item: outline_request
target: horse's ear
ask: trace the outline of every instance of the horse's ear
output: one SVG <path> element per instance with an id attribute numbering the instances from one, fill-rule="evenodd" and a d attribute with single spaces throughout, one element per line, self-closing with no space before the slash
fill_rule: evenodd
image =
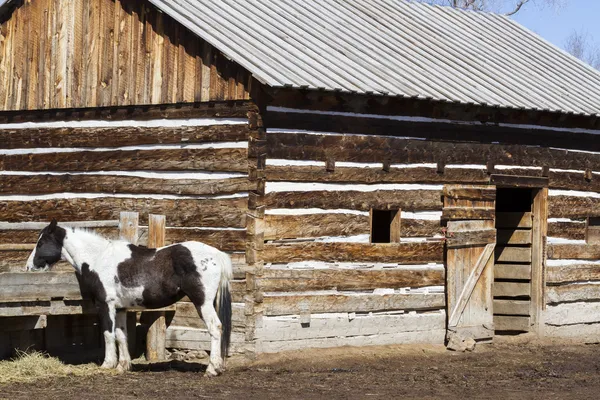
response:
<path id="1" fill-rule="evenodd" d="M 57 222 L 56 219 L 52 219 L 51 224 L 50 222 L 49 229 L 50 233 L 54 232 L 54 230 L 55 230 L 57 226 Z"/>

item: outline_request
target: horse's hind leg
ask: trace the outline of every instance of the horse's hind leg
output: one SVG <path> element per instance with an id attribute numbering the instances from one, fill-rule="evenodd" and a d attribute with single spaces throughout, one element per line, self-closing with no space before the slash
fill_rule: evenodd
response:
<path id="1" fill-rule="evenodd" d="M 127 338 L 127 311 L 123 310 L 124 311 L 118 311 L 116 315 L 116 329 L 115 334 L 118 345 L 119 357 L 118 366 L 117 368 L 121 371 L 129 371 L 131 368 L 131 358 L 129 352 Z"/>
<path id="2" fill-rule="evenodd" d="M 215 309 L 213 306 L 212 301 L 207 298 L 203 305 L 201 305 L 199 312 L 206 325 L 211 338 L 211 344 L 210 361 L 206 373 L 209 376 L 215 376 L 223 371 L 223 360 L 221 356 L 221 340 L 222 326 Z"/>

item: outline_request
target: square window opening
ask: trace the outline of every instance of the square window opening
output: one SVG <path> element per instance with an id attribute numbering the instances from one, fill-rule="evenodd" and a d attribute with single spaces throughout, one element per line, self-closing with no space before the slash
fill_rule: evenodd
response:
<path id="1" fill-rule="evenodd" d="M 401 213 L 400 210 L 377 210 L 373 209 L 371 212 L 371 243 L 400 243 L 400 217 Z"/>

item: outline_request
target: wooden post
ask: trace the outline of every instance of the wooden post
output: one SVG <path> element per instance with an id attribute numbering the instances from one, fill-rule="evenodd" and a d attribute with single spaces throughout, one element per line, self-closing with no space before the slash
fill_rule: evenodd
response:
<path id="1" fill-rule="evenodd" d="M 165 311 L 159 312 L 145 312 L 146 316 L 150 321 L 149 327 L 146 339 L 146 357 L 147 361 L 162 361 L 166 359 L 166 332 L 167 328 L 166 324 Z M 149 215 L 148 248 L 159 248 L 165 246 L 166 226 L 166 217 L 163 215 Z"/>
<path id="2" fill-rule="evenodd" d="M 121 240 L 122 239 L 126 240 L 133 244 L 137 244 L 139 235 L 139 214 L 136 212 L 121 212 L 120 215 L 119 228 Z"/>
<path id="3" fill-rule="evenodd" d="M 400 243 L 401 241 L 401 209 L 399 209 L 394 213 L 392 215 L 392 220 L 390 226 L 390 243 Z"/>
<path id="4" fill-rule="evenodd" d="M 533 331 L 540 335 L 543 331 L 542 311 L 546 306 L 545 295 L 544 297 L 546 283 L 545 274 L 545 245 L 547 237 L 548 213 L 548 188 L 541 188 L 535 194 L 533 201 L 532 255 L 532 265 L 530 313 L 530 321 Z"/>

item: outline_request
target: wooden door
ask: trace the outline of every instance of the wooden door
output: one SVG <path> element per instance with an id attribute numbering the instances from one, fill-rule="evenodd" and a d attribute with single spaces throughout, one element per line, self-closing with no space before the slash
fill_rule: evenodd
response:
<path id="1" fill-rule="evenodd" d="M 496 234 L 494 223 L 496 190 L 494 186 L 456 185 L 447 185 L 444 189 L 444 203 L 443 218 L 447 223 L 446 242 L 447 246 L 446 265 L 448 323 L 447 328 L 447 338 L 449 346 L 471 339 L 478 341 L 491 341 L 494 335 L 493 302 L 492 292 L 494 257 Z"/>

